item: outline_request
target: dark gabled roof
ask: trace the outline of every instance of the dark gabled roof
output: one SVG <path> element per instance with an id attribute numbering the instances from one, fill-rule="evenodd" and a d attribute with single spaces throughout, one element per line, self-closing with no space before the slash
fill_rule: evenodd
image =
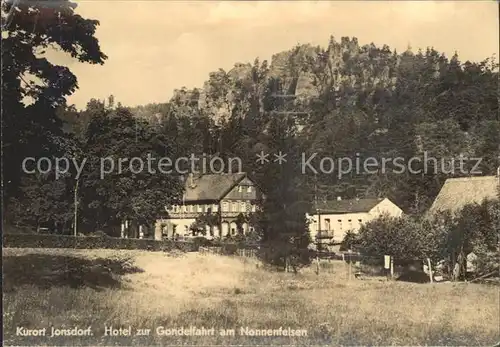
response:
<path id="1" fill-rule="evenodd" d="M 383 199 L 370 198 L 366 199 L 339 200 L 334 200 L 322 202 L 318 202 L 313 208 L 312 213 L 318 213 L 316 212 L 337 214 L 350 213 L 365 213 L 371 210 L 383 200 Z"/>
<path id="2" fill-rule="evenodd" d="M 477 177 L 451 178 L 446 180 L 442 188 L 431 207 L 428 213 L 433 214 L 439 211 L 445 211 L 447 210 L 453 213 L 463 208 L 465 205 L 473 203 L 482 203 L 484 199 L 495 199 L 497 196 L 497 190 L 500 183 L 499 178 L 495 176 L 481 176 Z"/>
<path id="3" fill-rule="evenodd" d="M 189 177 L 186 179 L 184 200 L 185 202 L 204 201 L 216 201 L 221 199 L 244 178 L 246 177 L 246 173 L 238 173 L 234 174 L 209 174 L 193 178 L 194 186 L 191 186 L 191 181 Z"/>

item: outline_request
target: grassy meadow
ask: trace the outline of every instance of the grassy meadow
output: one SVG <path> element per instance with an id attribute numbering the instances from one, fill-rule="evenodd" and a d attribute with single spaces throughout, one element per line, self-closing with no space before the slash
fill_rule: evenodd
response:
<path id="1" fill-rule="evenodd" d="M 298 275 L 266 271 L 254 260 L 190 253 L 171 253 L 134 251 L 49 249 L 3 249 L 4 327 L 4 345 L 13 345 L 243 345 L 494 345 L 499 339 L 499 292 L 497 287 L 474 284 L 417 284 L 383 280 L 362 280 L 347 276 L 345 265 L 340 262 L 333 263 L 333 270 L 316 275 L 312 269 L 304 269 Z M 16 336 L 16 328 L 20 326 L 31 329 L 47 327 L 92 327 L 93 336 L 77 337 L 34 337 Z M 173 328 L 192 326 L 218 329 L 235 329 L 235 336 L 160 336 L 156 334 L 156 327 Z M 307 336 L 245 336 L 240 334 L 240 326 L 255 329 L 270 329 L 287 328 L 307 330 Z M 132 327 L 132 336 L 104 336 L 104 326 Z M 137 329 L 151 329 L 149 336 L 134 336 Z"/>

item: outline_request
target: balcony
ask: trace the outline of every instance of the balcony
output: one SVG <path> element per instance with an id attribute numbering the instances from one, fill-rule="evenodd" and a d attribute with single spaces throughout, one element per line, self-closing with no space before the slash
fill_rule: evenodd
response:
<path id="1" fill-rule="evenodd" d="M 319 230 L 316 235 L 316 239 L 332 239 L 334 236 L 334 231 L 332 230 Z"/>

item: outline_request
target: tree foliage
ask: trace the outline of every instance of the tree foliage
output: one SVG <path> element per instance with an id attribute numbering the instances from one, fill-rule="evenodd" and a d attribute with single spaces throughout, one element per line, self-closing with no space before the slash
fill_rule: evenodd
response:
<path id="1" fill-rule="evenodd" d="M 394 257 L 395 264 L 416 260 L 423 261 L 429 257 L 433 264 L 442 261 L 447 265 L 447 271 L 455 279 L 463 279 L 466 273 L 466 265 L 467 255 L 473 252 L 477 257 L 477 273 L 484 274 L 498 269 L 498 258 L 500 230 L 500 200 L 486 200 L 480 204 L 468 204 L 455 214 L 448 212 L 442 212 L 430 218 L 419 219 L 409 216 L 396 218 L 385 215 L 362 226 L 357 235 L 347 234 L 343 242 L 344 247 L 352 246 L 364 256 L 377 258 L 381 261 L 385 254 Z"/>
<path id="2" fill-rule="evenodd" d="M 106 111 L 92 118 L 88 126 L 84 146 L 85 156 L 88 160 L 88 164 L 81 177 L 83 190 L 82 199 L 82 212 L 87 224 L 93 224 L 93 228 L 103 228 L 118 224 L 125 219 L 129 219 L 145 225 L 151 224 L 165 212 L 164 208 L 179 200 L 182 194 L 181 184 L 179 175 L 160 171 L 158 164 L 160 158 L 167 157 L 172 157 L 173 151 L 168 138 L 144 121 L 134 118 L 127 108 L 119 108 L 112 111 Z"/>
<path id="3" fill-rule="evenodd" d="M 21 167 L 22 159 L 31 156 L 36 157 L 66 154 L 65 144 L 61 121 L 56 114 L 57 107 L 65 105 L 67 97 L 75 92 L 78 86 L 76 78 L 67 67 L 54 64 L 45 55 L 47 50 L 54 49 L 64 52 L 81 62 L 93 64 L 103 64 L 107 56 L 101 52 L 95 33 L 98 21 L 84 18 L 74 12 L 76 4 L 69 1 L 2 1 L 3 22 L 2 53 L 2 124 L 3 140 L 2 145 L 4 165 L 4 195 L 7 205 L 11 197 L 19 196 L 23 174 Z"/>
<path id="4" fill-rule="evenodd" d="M 364 255 L 382 260 L 384 255 L 389 255 L 393 257 L 395 264 L 411 261 L 422 260 L 429 258 L 435 262 L 441 259 L 441 242 L 439 242 L 440 234 L 434 227 L 432 223 L 426 220 L 417 221 L 409 217 L 393 217 L 384 215 L 377 219 L 369 222 L 360 228 L 357 241 L 357 249 Z"/>

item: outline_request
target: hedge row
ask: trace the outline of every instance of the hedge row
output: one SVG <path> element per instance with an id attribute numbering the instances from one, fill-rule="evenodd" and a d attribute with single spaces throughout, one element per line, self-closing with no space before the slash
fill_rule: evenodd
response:
<path id="1" fill-rule="evenodd" d="M 169 251 L 175 249 L 181 250 L 187 252 L 197 251 L 199 246 L 194 243 L 187 241 L 178 241 L 166 240 L 160 241 L 148 239 L 129 239 L 109 237 L 94 237 L 59 235 L 25 234 L 3 234 L 3 247 L 18 248 L 66 248 L 89 249 L 134 249 L 154 251 Z"/>

